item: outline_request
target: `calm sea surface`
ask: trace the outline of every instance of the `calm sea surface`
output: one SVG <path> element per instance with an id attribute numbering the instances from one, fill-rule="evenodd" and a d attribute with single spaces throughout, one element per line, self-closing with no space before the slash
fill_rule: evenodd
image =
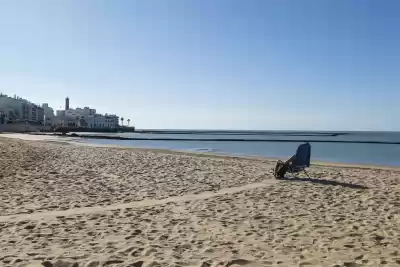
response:
<path id="1" fill-rule="evenodd" d="M 158 139 L 162 138 L 177 139 L 188 139 L 186 140 L 120 140 L 98 139 L 82 139 L 82 142 L 98 144 L 109 144 L 134 147 L 147 148 L 157 148 L 184 151 L 193 151 L 223 154 L 249 156 L 259 156 L 283 158 L 291 156 L 302 141 L 310 141 L 312 148 L 312 160 L 346 163 L 382 165 L 387 166 L 400 166 L 400 144 L 387 144 L 353 143 L 351 142 L 396 142 L 400 143 L 400 132 L 308 132 L 286 131 L 180 131 L 176 130 L 164 131 L 155 131 L 151 132 L 108 134 L 109 135 L 116 135 L 133 138 L 141 138 Z M 216 141 L 211 139 L 242 139 L 245 141 Z M 349 143 L 343 143 L 337 142 L 333 143 L 328 141 L 341 141 Z M 196 139 L 194 142 L 189 139 Z"/>

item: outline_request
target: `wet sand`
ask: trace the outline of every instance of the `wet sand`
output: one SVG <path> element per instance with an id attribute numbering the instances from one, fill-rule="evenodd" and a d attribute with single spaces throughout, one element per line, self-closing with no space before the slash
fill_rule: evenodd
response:
<path id="1" fill-rule="evenodd" d="M 19 140 L 0 137 L 0 266 L 25 266 L 30 263 L 40 266 L 200 266 L 400 266 L 400 169 L 356 168 L 333 166 L 313 166 L 309 169 L 310 179 L 302 177 L 275 180 L 270 172 L 275 162 L 268 160 L 200 155 L 151 150 L 85 146 L 68 143 L 32 140 Z"/>

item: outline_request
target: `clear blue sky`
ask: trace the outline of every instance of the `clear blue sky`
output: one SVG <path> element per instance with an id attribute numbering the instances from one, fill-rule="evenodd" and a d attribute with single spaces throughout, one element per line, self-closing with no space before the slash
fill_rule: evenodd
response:
<path id="1" fill-rule="evenodd" d="M 378 1 L 358 0 L 291 0 L 230 1 L 220 0 L 118 0 L 34 1 L 0 0 L 0 91 L 10 94 L 16 94 L 38 103 L 47 102 L 56 109 L 63 105 L 65 95 L 70 97 L 72 106 L 93 106 L 100 112 L 116 113 L 131 120 L 138 128 L 267 129 L 377 130 L 400 130 L 400 2 L 395 0 Z"/>

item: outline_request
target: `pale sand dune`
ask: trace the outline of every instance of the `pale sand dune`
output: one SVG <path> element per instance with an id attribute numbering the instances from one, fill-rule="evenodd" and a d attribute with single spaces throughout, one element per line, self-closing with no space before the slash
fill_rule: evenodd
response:
<path id="1" fill-rule="evenodd" d="M 273 163 L 268 161 L 162 153 L 152 151 L 105 148 L 16 140 L 0 138 L 0 266 L 25 266 L 36 262 L 40 266 L 196 266 L 200 267 L 217 266 L 400 266 L 400 170 L 390 170 L 312 166 L 309 173 L 314 180 L 275 180 L 270 173 Z"/>

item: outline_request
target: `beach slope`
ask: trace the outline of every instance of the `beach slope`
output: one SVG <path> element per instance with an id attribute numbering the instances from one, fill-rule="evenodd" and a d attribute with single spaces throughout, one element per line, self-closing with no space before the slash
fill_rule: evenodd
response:
<path id="1" fill-rule="evenodd" d="M 271 172 L 274 163 L 268 160 L 199 155 L 161 151 L 84 146 L 76 144 L 31 140 L 0 138 L 0 266 L 24 266 L 35 263 L 45 266 L 197 266 L 201 267 L 222 266 L 399 266 L 400 259 L 400 169 L 354 168 L 335 166 L 312 166 L 309 171 L 311 179 L 301 178 L 274 179 Z"/>

